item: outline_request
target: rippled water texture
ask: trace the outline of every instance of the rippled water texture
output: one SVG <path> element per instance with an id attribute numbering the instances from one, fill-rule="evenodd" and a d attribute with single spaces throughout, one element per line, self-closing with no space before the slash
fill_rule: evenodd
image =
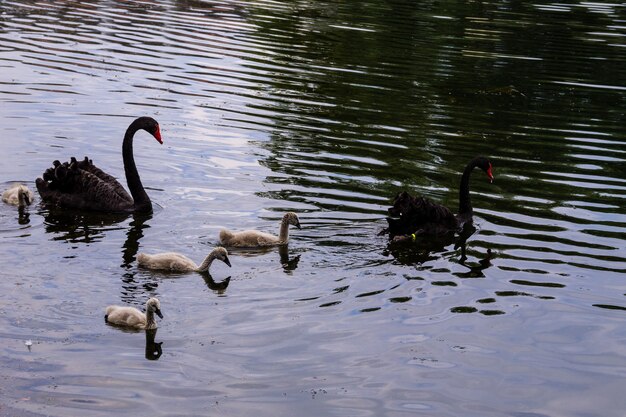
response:
<path id="1" fill-rule="evenodd" d="M 362 2 L 38 1 L 0 2 L 0 183 L 4 189 L 17 180 L 31 186 L 53 160 L 86 156 L 125 184 L 120 149 L 124 130 L 135 117 L 148 114 L 160 122 L 164 143 L 161 147 L 146 132 L 137 133 L 134 150 L 139 172 L 156 209 L 151 216 L 106 216 L 49 209 L 39 199 L 23 212 L 2 203 L 0 212 L 0 416 L 228 415 L 233 416 L 587 416 L 622 417 L 626 406 L 626 208 L 626 116 L 626 12 L 620 3 L 455 2 L 367 1 Z M 468 239 L 389 248 L 386 236 L 379 236 L 391 198 L 404 188 L 457 209 L 459 178 L 467 161 L 479 153 L 493 159 L 495 183 L 476 170 L 471 181 L 475 231 Z M 280 217 L 289 210 L 299 213 L 302 230 L 292 230 L 288 249 L 230 250 L 232 268 L 216 263 L 210 275 L 153 273 L 136 267 L 137 252 L 179 251 L 199 262 L 218 243 L 219 228 L 277 230 Z M 159 297 L 164 316 L 156 333 L 123 331 L 103 323 L 104 307 L 112 303 L 143 307 L 149 296 Z"/>

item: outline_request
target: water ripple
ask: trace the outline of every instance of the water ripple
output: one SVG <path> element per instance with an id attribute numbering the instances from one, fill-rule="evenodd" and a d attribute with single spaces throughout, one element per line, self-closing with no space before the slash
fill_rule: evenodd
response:
<path id="1" fill-rule="evenodd" d="M 533 412 L 556 415 L 605 413 L 625 408 L 607 400 L 606 392 L 619 391 L 623 370 L 619 326 L 624 310 L 626 183 L 624 176 L 624 27 L 617 3 L 439 3 L 223 1 L 31 2 L 18 0 L 0 3 L 0 94 L 3 141 L 3 184 L 16 177 L 32 182 L 53 159 L 89 155 L 118 178 L 124 175 L 119 150 L 125 126 L 138 114 L 152 114 L 160 121 L 166 145 L 135 141 L 135 151 L 142 178 L 158 208 L 150 219 L 92 217 L 53 212 L 37 203 L 23 215 L 7 205 L 0 208 L 1 259 L 7 265 L 26 258 L 18 271 L 4 271 L 0 291 L 6 379 L 3 392 L 19 412 L 65 413 L 73 409 L 104 415 L 113 408 L 125 415 L 144 408 L 154 415 L 180 413 L 180 400 L 202 398 L 208 401 L 186 401 L 187 412 L 202 415 L 212 408 L 227 414 L 289 415 L 297 408 L 307 415 L 384 415 L 419 411 L 463 415 L 480 408 L 490 414 Z M 385 226 L 386 210 L 397 191 L 408 190 L 456 209 L 460 176 L 467 161 L 479 153 L 493 159 L 493 185 L 477 170 L 470 179 L 476 231 L 465 241 L 451 239 L 396 248 L 378 234 Z M 177 250 L 199 260 L 217 243 L 219 228 L 276 230 L 283 212 L 297 210 L 303 229 L 291 231 L 289 247 L 264 251 L 232 251 L 229 288 L 216 289 L 213 279 L 192 274 L 154 274 L 136 267 L 137 251 Z M 165 316 L 157 340 L 165 340 L 158 367 L 146 365 L 144 334 L 121 332 L 102 324 L 102 306 L 115 302 L 142 307 L 147 296 L 161 297 Z M 590 405 L 552 399 L 581 394 L 572 381 L 594 389 L 584 393 Z M 486 390 L 496 394 L 484 405 L 472 400 Z M 501 384 L 504 374 L 518 382 L 514 391 Z M 457 388 L 463 377 L 481 389 Z M 34 338 L 33 352 L 25 351 L 25 338 Z"/>

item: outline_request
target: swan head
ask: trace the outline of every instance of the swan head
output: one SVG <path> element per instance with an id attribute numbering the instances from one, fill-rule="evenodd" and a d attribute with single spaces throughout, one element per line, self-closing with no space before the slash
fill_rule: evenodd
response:
<path id="1" fill-rule="evenodd" d="M 18 198 L 19 204 L 20 206 L 31 205 L 32 203 L 32 194 L 28 188 L 24 185 L 19 185 L 18 190 Z"/>
<path id="2" fill-rule="evenodd" d="M 160 144 L 163 144 L 160 129 L 158 122 L 154 119 L 150 117 L 144 116 L 145 117 L 140 117 L 133 122 L 136 123 L 138 129 L 142 129 L 146 131 L 152 135 Z"/>
<path id="3" fill-rule="evenodd" d="M 226 249 L 222 247 L 218 247 L 213 250 L 214 258 L 219 260 L 223 262 L 231 268 L 231 264 L 228 257 L 228 253 Z"/>
<path id="4" fill-rule="evenodd" d="M 483 170 L 487 175 L 490 182 L 491 183 L 493 183 L 494 177 L 492 171 L 492 165 L 489 159 L 485 157 L 477 157 L 476 160 L 476 166 L 477 166 Z"/>
<path id="5" fill-rule="evenodd" d="M 160 301 L 156 298 L 152 297 L 147 301 L 146 306 L 147 311 L 150 311 L 156 314 L 157 314 L 162 320 L 163 316 L 160 309 Z"/>
<path id="6" fill-rule="evenodd" d="M 293 212 L 289 212 L 284 215 L 283 220 L 287 222 L 287 223 L 296 227 L 301 230 L 301 226 L 297 214 Z"/>

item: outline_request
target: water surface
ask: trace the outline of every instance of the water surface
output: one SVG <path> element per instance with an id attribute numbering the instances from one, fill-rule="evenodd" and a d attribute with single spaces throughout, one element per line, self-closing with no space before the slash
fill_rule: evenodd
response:
<path id="1" fill-rule="evenodd" d="M 0 182 L 4 188 L 19 180 L 30 186 L 55 159 L 90 156 L 99 167 L 123 180 L 120 150 L 124 130 L 135 117 L 148 114 L 160 122 L 165 145 L 160 146 L 144 131 L 135 136 L 135 159 L 156 211 L 151 216 L 99 216 L 49 209 L 38 200 L 22 214 L 11 206 L 0 205 L 0 341 L 0 415 L 23 416 L 197 415 L 318 416 L 622 416 L 626 403 L 623 393 L 626 374 L 625 159 L 626 57 L 624 7 L 613 3 L 470 2 L 465 4 L 393 1 L 337 2 L 71 1 L 33 2 L 19 0 L 0 3 Z M 479 170 L 471 181 L 476 231 L 466 241 L 392 248 L 380 233 L 391 197 L 404 188 L 457 209 L 459 177 L 467 161 L 479 153 L 492 158 L 496 180 L 491 185 Z M 231 250 L 232 269 L 217 263 L 207 275 L 155 273 L 136 268 L 136 252 L 179 251 L 199 262 L 216 245 L 219 228 L 276 230 L 283 212 L 296 211 L 302 224 L 285 250 Z M 103 323 L 104 306 L 115 303 L 142 307 L 149 296 L 160 297 L 164 317 L 156 334 L 122 331 Z"/>

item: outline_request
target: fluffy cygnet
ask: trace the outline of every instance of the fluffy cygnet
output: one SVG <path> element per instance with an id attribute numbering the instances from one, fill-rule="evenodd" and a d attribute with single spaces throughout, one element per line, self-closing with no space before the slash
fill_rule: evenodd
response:
<path id="1" fill-rule="evenodd" d="M 160 308 L 160 301 L 156 298 L 150 298 L 146 303 L 146 312 L 144 313 L 133 307 L 125 306 L 111 305 L 106 308 L 105 321 L 106 323 L 138 329 L 156 329 L 157 325 L 154 316 L 155 312 L 160 318 L 163 318 Z"/>
<path id="2" fill-rule="evenodd" d="M 223 246 L 240 247 L 262 247 L 287 244 L 289 239 L 288 231 L 289 225 L 294 225 L 299 229 L 301 228 L 297 214 L 289 211 L 283 217 L 280 225 L 279 236 L 254 230 L 247 230 L 239 232 L 232 232 L 226 229 L 222 229 L 219 234 L 220 242 Z"/>
<path id="3" fill-rule="evenodd" d="M 21 184 L 17 184 L 3 192 L 2 197 L 2 201 L 8 204 L 15 205 L 20 207 L 24 207 L 31 204 L 33 201 L 34 196 L 32 191 L 25 185 Z"/>
<path id="4" fill-rule="evenodd" d="M 187 257 L 181 254 L 172 252 L 155 254 L 153 255 L 142 253 L 137 254 L 137 259 L 139 266 L 149 269 L 158 270 L 165 270 L 179 272 L 188 272 L 192 271 L 201 272 L 208 271 L 212 263 L 215 259 L 220 260 L 230 267 L 232 267 L 228 257 L 228 253 L 226 249 L 222 247 L 216 247 L 209 254 L 199 267 L 194 261 Z"/>

